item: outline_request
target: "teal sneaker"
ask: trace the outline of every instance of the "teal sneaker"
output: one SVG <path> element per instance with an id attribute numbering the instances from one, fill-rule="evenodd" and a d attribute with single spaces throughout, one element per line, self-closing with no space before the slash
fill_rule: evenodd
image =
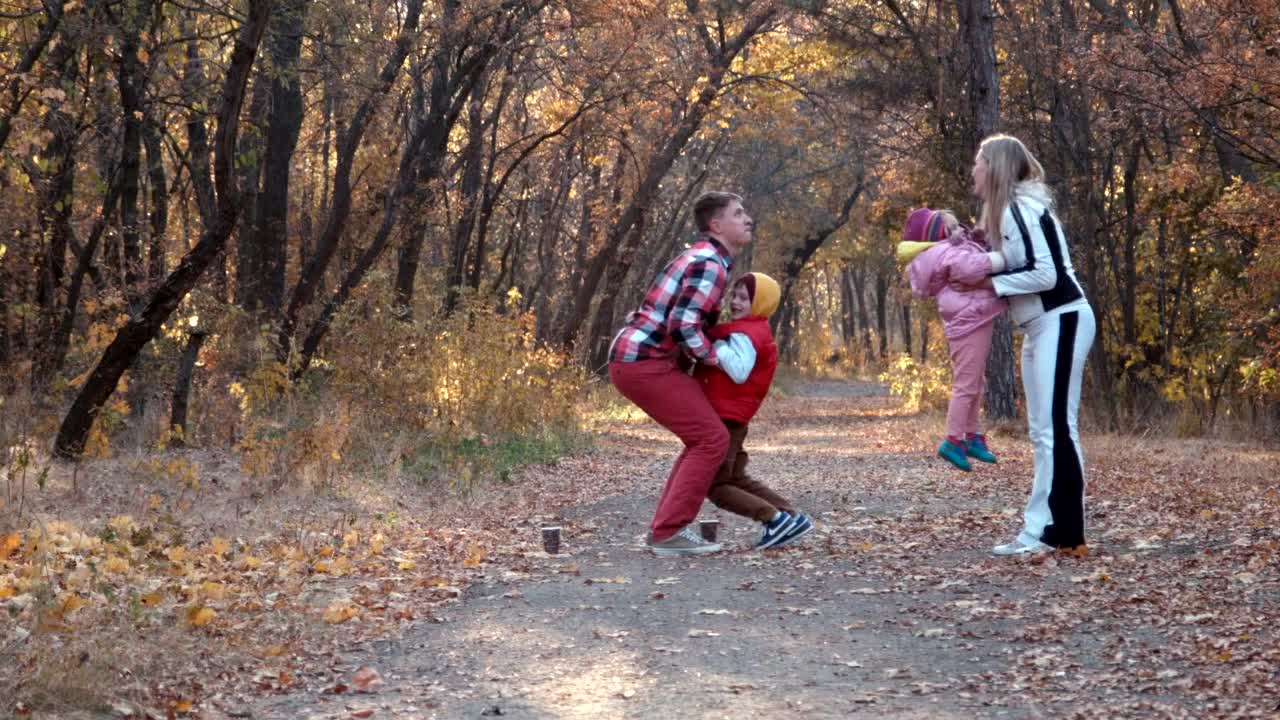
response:
<path id="1" fill-rule="evenodd" d="M 967 472 L 973 470 L 966 457 L 965 441 L 961 441 L 957 444 L 948 437 L 940 446 L 938 450 L 938 455 L 950 462 L 958 468 Z"/>
<path id="2" fill-rule="evenodd" d="M 966 439 L 965 446 L 966 454 L 969 456 L 986 463 L 994 464 L 998 462 L 997 457 L 990 451 L 985 442 L 985 436 L 981 434 L 972 434 Z"/>

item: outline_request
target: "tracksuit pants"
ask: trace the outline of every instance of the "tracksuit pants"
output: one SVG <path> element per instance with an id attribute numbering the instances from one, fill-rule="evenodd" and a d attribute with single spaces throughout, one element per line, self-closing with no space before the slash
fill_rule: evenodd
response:
<path id="1" fill-rule="evenodd" d="M 1026 545 L 1038 541 L 1051 546 L 1068 548 L 1084 544 L 1084 507 L 1085 489 L 1084 466 L 1077 421 L 1085 360 L 1094 339 L 1096 329 L 1094 313 L 1087 304 L 1079 303 L 1047 313 L 1022 326 L 1025 333 L 1022 351 L 1022 374 L 1028 414 L 1029 430 L 1034 449 L 1034 477 L 1031 493 L 1024 514 L 1024 526 L 1018 539 Z"/>

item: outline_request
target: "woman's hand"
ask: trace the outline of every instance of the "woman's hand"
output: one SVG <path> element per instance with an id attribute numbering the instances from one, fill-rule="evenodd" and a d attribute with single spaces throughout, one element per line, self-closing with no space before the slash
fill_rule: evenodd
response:
<path id="1" fill-rule="evenodd" d="M 980 289 L 990 289 L 994 287 L 990 277 L 988 276 L 975 283 L 968 283 L 954 279 L 949 282 L 949 286 L 953 291 L 961 293 L 969 292 Z"/>

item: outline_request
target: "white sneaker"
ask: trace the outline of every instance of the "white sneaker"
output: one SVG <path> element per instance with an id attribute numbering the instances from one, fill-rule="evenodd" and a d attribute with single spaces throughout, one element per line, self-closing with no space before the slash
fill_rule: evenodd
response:
<path id="1" fill-rule="evenodd" d="M 1044 543 L 1037 541 L 1031 544 L 1024 544 L 1021 540 L 1015 539 L 1012 543 L 998 545 L 993 548 L 992 553 L 998 556 L 1005 556 L 1043 553 L 1053 551 L 1052 547 Z"/>
<path id="2" fill-rule="evenodd" d="M 689 524 L 670 537 L 660 542 L 654 542 L 650 541 L 649 546 L 654 554 L 660 556 L 670 556 L 704 554 L 717 552 L 722 549 L 720 544 L 707 541 Z"/>

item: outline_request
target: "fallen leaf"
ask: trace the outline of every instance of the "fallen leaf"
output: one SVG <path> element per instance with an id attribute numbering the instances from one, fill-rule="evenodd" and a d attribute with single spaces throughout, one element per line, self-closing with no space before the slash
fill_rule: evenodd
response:
<path id="1" fill-rule="evenodd" d="M 349 603 L 344 601 L 336 601 L 327 608 L 322 616 L 323 621 L 329 624 L 338 624 L 343 623 L 357 616 L 360 612 Z"/>
<path id="2" fill-rule="evenodd" d="M 185 620 L 188 626 L 195 627 L 204 627 L 211 623 L 215 618 L 217 613 L 210 608 L 197 605 L 193 605 L 187 608 L 185 615 Z"/>
<path id="3" fill-rule="evenodd" d="M 464 567 L 478 567 L 484 562 L 487 556 L 487 551 L 483 546 L 477 545 L 470 545 L 467 550 L 467 553 L 463 563 Z"/>
<path id="4" fill-rule="evenodd" d="M 383 679 L 379 673 L 374 669 L 368 666 L 362 666 L 355 673 L 352 678 L 351 685 L 359 692 L 368 693 L 375 692 L 385 684 Z"/>
<path id="5" fill-rule="evenodd" d="M 20 534 L 16 532 L 0 537 L 0 561 L 7 559 L 13 553 L 22 545 Z"/>

